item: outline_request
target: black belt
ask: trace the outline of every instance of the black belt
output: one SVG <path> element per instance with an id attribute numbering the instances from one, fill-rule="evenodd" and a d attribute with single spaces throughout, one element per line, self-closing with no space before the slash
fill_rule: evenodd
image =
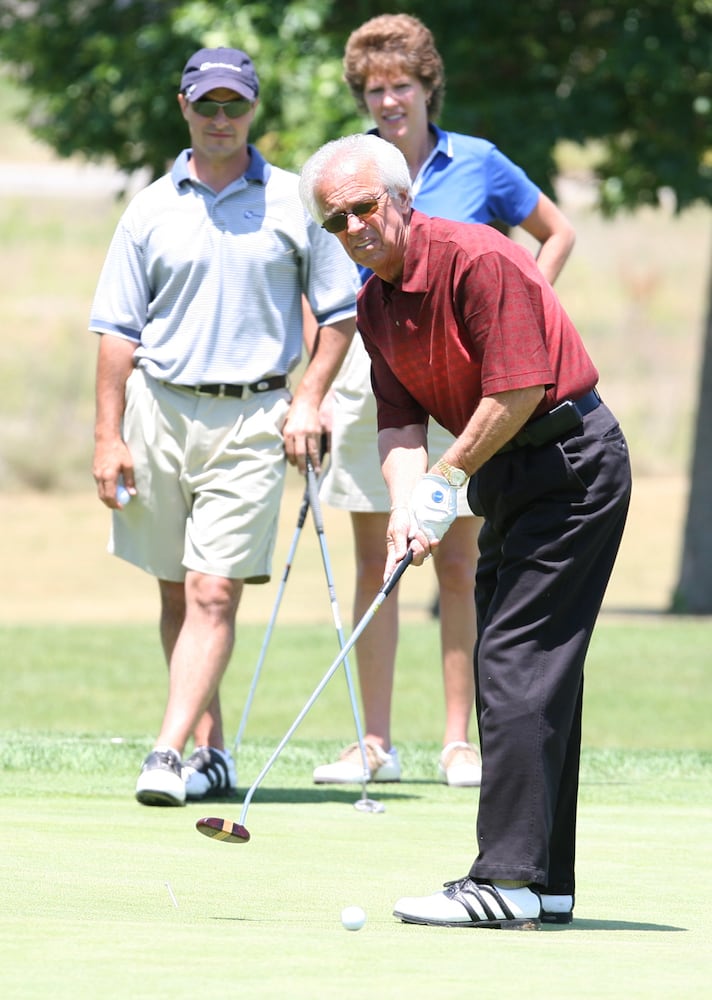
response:
<path id="1" fill-rule="evenodd" d="M 495 453 L 500 454 L 525 446 L 537 447 L 561 439 L 564 435 L 580 426 L 584 416 L 596 409 L 603 401 L 595 388 L 577 400 L 567 400 L 559 404 L 547 413 L 529 422 L 508 442 Z"/>
<path id="2" fill-rule="evenodd" d="M 197 395 L 205 395 L 215 397 L 229 397 L 242 398 L 246 391 L 253 393 L 258 393 L 285 388 L 288 381 L 286 375 L 269 377 L 250 384 L 202 384 L 194 386 L 177 385 L 173 387 L 186 390 Z"/>

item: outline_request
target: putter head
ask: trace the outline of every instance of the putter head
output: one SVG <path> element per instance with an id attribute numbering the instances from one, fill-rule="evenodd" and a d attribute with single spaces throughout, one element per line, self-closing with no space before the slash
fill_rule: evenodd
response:
<path id="1" fill-rule="evenodd" d="M 196 822 L 196 829 L 205 836 L 230 843 L 245 843 L 250 840 L 250 835 L 247 829 L 241 824 L 225 819 L 213 817 L 203 817 Z"/>
<path id="2" fill-rule="evenodd" d="M 371 799 L 367 797 L 363 797 L 354 803 L 354 807 L 357 811 L 371 813 L 381 813 L 385 811 L 385 805 L 381 802 Z"/>

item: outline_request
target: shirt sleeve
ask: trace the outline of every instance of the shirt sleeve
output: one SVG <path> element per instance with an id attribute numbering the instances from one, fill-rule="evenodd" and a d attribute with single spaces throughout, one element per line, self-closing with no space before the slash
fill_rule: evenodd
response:
<path id="1" fill-rule="evenodd" d="M 361 283 L 357 269 L 337 239 L 311 219 L 308 233 L 310 252 L 304 277 L 304 291 L 319 325 L 330 324 L 356 316 L 356 299 Z"/>
<path id="2" fill-rule="evenodd" d="M 132 234 L 128 209 L 119 221 L 108 250 L 95 293 L 90 315 L 89 329 L 94 332 L 114 334 L 138 342 L 147 319 L 150 297 L 149 284 L 144 261 L 144 256 L 138 240 Z"/>
<path id="3" fill-rule="evenodd" d="M 487 207 L 493 219 L 500 219 L 509 225 L 516 226 L 529 216 L 536 206 L 541 192 L 521 168 L 510 160 L 495 147 L 492 147 L 483 165 L 486 177 Z"/>

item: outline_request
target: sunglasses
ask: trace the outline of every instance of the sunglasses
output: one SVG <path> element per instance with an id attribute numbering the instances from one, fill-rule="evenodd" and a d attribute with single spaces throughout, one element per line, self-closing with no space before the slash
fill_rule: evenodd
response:
<path id="1" fill-rule="evenodd" d="M 231 119 L 236 119 L 243 116 L 249 112 L 253 106 L 253 102 L 246 99 L 236 99 L 228 101 L 200 100 L 192 102 L 190 106 L 200 117 L 211 118 L 215 117 L 221 109 L 225 112 L 226 116 Z"/>
<path id="2" fill-rule="evenodd" d="M 348 218 L 352 215 L 362 220 L 367 220 L 377 211 L 380 199 L 388 192 L 384 192 L 378 197 L 362 201 L 353 205 L 347 210 L 335 214 L 324 220 L 321 227 L 330 234 L 336 234 L 345 231 L 348 225 Z"/>

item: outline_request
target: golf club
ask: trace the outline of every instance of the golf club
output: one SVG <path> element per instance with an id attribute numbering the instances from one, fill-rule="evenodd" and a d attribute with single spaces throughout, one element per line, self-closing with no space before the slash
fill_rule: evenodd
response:
<path id="1" fill-rule="evenodd" d="M 344 640 L 340 614 L 326 541 L 318 491 L 318 482 L 311 458 L 307 458 L 307 468 L 306 483 L 295 530 L 288 553 L 285 566 L 246 699 L 234 744 L 235 756 L 239 751 L 272 634 L 303 526 L 310 504 L 320 546 L 335 627 L 340 648 L 344 647 Z M 362 798 L 353 806 L 361 811 L 382 812 L 385 807 L 367 797 L 365 785 L 370 776 L 358 707 L 348 661 L 344 661 L 345 675 L 363 766 L 362 786 L 363 790 Z M 322 460 L 327 450 L 325 437 L 321 446 L 320 456 Z"/>
<path id="2" fill-rule="evenodd" d="M 413 558 L 412 550 L 408 549 L 404 557 L 381 588 L 339 653 L 290 727 L 246 793 L 243 803 L 239 822 L 212 817 L 206 817 L 196 821 L 196 829 L 203 835 L 232 843 L 244 843 L 250 840 L 250 835 L 244 824 L 250 803 L 255 792 L 287 743 L 303 720 L 328 682 L 339 667 L 380 608 L 386 598 L 394 588 Z"/>
<path id="3" fill-rule="evenodd" d="M 239 750 L 261 672 L 274 627 L 297 546 L 306 517 L 309 506 L 309 487 L 305 485 L 295 530 L 288 553 L 285 566 L 257 661 L 234 743 L 234 749 L 236 756 Z"/>
<path id="4" fill-rule="evenodd" d="M 320 546 L 332 611 L 332 615 L 335 626 L 340 649 L 344 649 L 345 641 L 325 535 L 316 474 L 310 456 L 306 456 L 306 472 L 307 490 L 313 518 Z M 361 778 L 362 790 L 361 798 L 354 803 L 354 809 L 365 812 L 383 812 L 385 807 L 382 803 L 368 797 L 366 787 L 370 777 L 370 773 L 362 726 L 348 659 L 345 657 L 343 663 L 348 692 L 357 733 L 357 739 L 362 761 L 362 774 Z"/>

